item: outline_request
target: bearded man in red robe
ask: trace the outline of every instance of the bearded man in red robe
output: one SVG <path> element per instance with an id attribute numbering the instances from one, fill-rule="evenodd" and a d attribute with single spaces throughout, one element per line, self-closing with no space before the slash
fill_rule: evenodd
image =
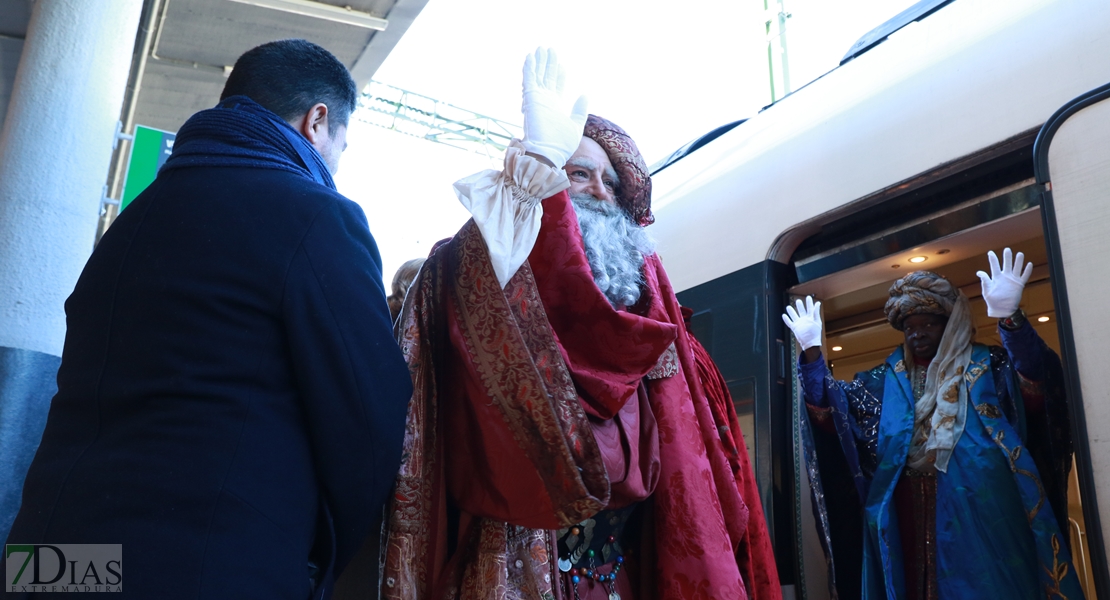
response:
<path id="1" fill-rule="evenodd" d="M 525 61 L 524 76 L 525 138 L 507 148 L 504 170 L 479 173 L 455 184 L 458 196 L 474 217 L 456 235 L 433 250 L 407 296 L 396 331 L 416 385 L 407 424 L 403 461 L 386 527 L 381 591 L 388 599 L 607 599 L 782 598 L 760 500 L 732 403 L 719 372 L 685 327 L 680 306 L 645 227 L 652 223 L 650 176 L 636 145 L 620 127 L 587 113 L 581 97 L 567 117 L 562 100 L 562 74 L 553 52 L 539 50 Z"/>

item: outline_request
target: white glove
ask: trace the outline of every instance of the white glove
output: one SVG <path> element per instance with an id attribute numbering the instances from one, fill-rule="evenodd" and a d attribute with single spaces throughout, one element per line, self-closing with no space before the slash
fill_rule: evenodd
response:
<path id="1" fill-rule="evenodd" d="M 995 318 L 1007 318 L 1017 312 L 1022 296 L 1023 289 L 1031 276 L 1033 267 L 1031 263 L 1025 264 L 1023 271 L 1024 256 L 1022 252 L 1018 252 L 1016 257 L 1012 257 L 1011 248 L 1004 248 L 1002 263 L 1000 267 L 997 255 L 991 250 L 988 254 L 991 271 L 990 277 L 983 271 L 976 272 L 982 283 L 982 296 L 987 305 L 988 316 Z"/>
<path id="2" fill-rule="evenodd" d="M 823 326 L 820 314 L 820 302 L 815 303 L 812 297 L 807 296 L 804 305 L 801 299 L 796 301 L 797 309 L 788 305 L 786 309 L 786 314 L 782 315 L 784 322 L 792 331 L 803 351 L 811 347 L 820 346 L 822 342 L 822 330 Z"/>
<path id="3" fill-rule="evenodd" d="M 568 106 L 563 94 L 565 75 L 564 69 L 559 65 L 556 54 L 553 50 L 538 48 L 533 55 L 527 55 L 523 69 L 523 98 L 522 111 L 524 118 L 524 136 L 522 143 L 527 151 L 547 158 L 557 168 L 562 168 L 581 143 L 585 123 L 588 117 L 586 96 L 580 96 L 568 113 Z"/>

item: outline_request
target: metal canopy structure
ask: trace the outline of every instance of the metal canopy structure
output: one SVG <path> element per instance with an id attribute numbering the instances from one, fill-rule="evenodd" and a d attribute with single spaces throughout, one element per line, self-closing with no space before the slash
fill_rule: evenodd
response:
<path id="1" fill-rule="evenodd" d="M 302 38 L 325 47 L 349 68 L 357 86 L 363 89 L 426 4 L 428 0 L 144 0 L 138 31 L 104 31 L 99 34 L 135 37 L 134 57 L 120 120 L 121 137 L 127 141 L 137 124 L 173 133 L 193 114 L 215 105 L 236 59 L 246 50 L 272 40 Z M 31 16 L 32 0 L 0 0 L 0 125 L 6 113 Z M 117 146 L 103 200 L 106 206 L 115 204 L 120 196 L 123 171 L 129 146 L 126 142 Z M 103 214 L 102 231 L 114 216 L 114 209 Z"/>
<path id="2" fill-rule="evenodd" d="M 174 132 L 195 112 L 213 106 L 237 57 L 254 46 L 278 39 L 303 38 L 327 48 L 349 68 L 359 88 L 364 88 L 426 4 L 428 0 L 146 0 L 136 47 L 132 81 L 127 95 L 133 119 L 124 119 L 124 131 L 129 133 L 134 123 Z M 33 0 L 0 0 L 0 116 L 2 120 L 12 89 Z M 103 35 L 135 36 L 135 32 L 103 31 Z"/>
<path id="3" fill-rule="evenodd" d="M 276 39 L 303 38 L 327 48 L 350 69 L 359 88 L 367 85 L 374 73 L 424 6 L 427 0 L 333 0 L 317 2 L 282 0 L 155 0 L 157 11 L 152 20 L 151 42 L 135 108 L 134 122 L 169 131 L 176 131 L 188 116 L 214 104 L 237 57 L 250 48 Z M 366 21 L 377 21 L 384 30 L 338 21 L 328 12 L 350 12 Z M 320 14 L 309 15 L 311 8 Z"/>
<path id="4" fill-rule="evenodd" d="M 521 137 L 522 133 L 520 126 L 476 113 L 438 100 L 376 81 L 372 81 L 359 100 L 359 106 L 354 115 L 357 119 L 367 123 L 423 139 L 486 155 L 496 154 L 505 150 L 512 138 Z"/>

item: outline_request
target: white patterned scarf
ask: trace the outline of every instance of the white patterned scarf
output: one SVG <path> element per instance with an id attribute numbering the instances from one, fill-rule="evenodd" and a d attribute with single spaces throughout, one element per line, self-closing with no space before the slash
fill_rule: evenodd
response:
<path id="1" fill-rule="evenodd" d="M 968 402 L 968 390 L 964 382 L 964 374 L 971 357 L 974 333 L 968 299 L 962 292 L 958 292 L 936 355 L 928 367 L 924 392 L 915 404 L 914 430 L 907 465 L 918 470 L 947 472 L 948 462 L 965 428 Z M 905 352 L 907 362 L 912 361 L 910 350 L 907 346 Z"/>

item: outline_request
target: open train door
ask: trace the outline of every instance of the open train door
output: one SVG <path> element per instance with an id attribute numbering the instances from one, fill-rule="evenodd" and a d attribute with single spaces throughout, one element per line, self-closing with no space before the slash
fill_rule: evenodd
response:
<path id="1" fill-rule="evenodd" d="M 1110 339 L 1110 149 L 1110 83 L 1077 98 L 1058 110 L 1041 129 L 1034 146 L 1036 180 L 1043 188 L 1042 205 L 1046 243 L 1058 315 L 1058 325 L 1072 415 L 1077 467 L 1095 586 L 1100 598 L 1110 597 L 1110 583 L 1104 542 L 1110 538 L 1110 435 L 1110 373 L 1105 352 Z"/>

